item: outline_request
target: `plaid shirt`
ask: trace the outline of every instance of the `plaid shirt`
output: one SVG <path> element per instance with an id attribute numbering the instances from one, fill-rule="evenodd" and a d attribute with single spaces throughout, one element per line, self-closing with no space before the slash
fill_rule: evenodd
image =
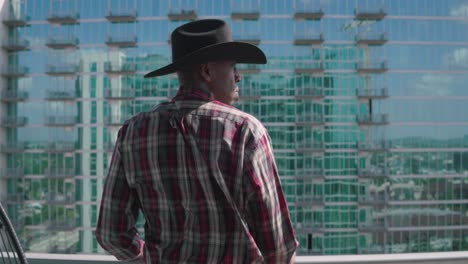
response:
<path id="1" fill-rule="evenodd" d="M 138 256 L 142 244 L 134 224 L 141 209 L 145 218 L 145 235 L 144 258 L 146 263 L 288 263 L 298 246 L 292 226 L 286 201 L 282 192 L 269 136 L 263 125 L 255 118 L 231 106 L 226 105 L 212 99 L 212 95 L 202 90 L 181 88 L 172 102 L 159 105 L 152 111 L 141 113 L 126 122 L 120 130 L 104 188 L 96 233 L 97 240 L 103 248 L 121 260 L 128 260 Z M 214 178 L 215 174 L 224 179 L 228 190 L 243 220 L 231 205 Z M 196 148 L 186 143 L 189 134 L 196 138 Z"/>

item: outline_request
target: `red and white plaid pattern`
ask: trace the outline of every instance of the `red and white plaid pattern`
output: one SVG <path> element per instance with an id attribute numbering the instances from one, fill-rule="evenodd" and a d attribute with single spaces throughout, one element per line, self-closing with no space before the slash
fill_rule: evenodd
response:
<path id="1" fill-rule="evenodd" d="M 172 102 L 159 105 L 154 110 L 138 114 L 124 124 L 119 133 L 103 192 L 96 234 L 98 241 L 103 248 L 121 260 L 133 259 L 140 254 L 140 239 L 134 225 L 140 209 L 146 218 L 144 256 L 146 263 L 288 263 L 298 245 L 292 226 L 286 201 L 281 188 L 269 135 L 264 127 L 257 119 L 235 108 L 213 100 L 211 95 L 203 90 L 182 88 Z M 215 174 L 224 178 L 228 189 L 247 225 L 246 229 L 214 179 Z M 191 133 L 197 140 L 198 150 L 188 147 L 178 127 L 187 133 Z M 180 126 L 174 126 L 172 117 L 178 110 L 182 113 Z"/>

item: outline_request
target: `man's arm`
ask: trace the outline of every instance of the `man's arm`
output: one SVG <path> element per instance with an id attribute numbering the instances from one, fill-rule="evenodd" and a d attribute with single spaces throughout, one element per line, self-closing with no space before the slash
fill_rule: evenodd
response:
<path id="1" fill-rule="evenodd" d="M 266 133 L 261 139 L 254 143 L 246 155 L 245 164 L 246 188 L 248 197 L 247 204 L 247 213 L 246 218 L 251 232 L 258 246 L 264 257 L 265 263 L 294 263 L 295 254 L 298 244 L 293 230 L 287 205 L 280 183 L 269 136 Z"/>
<path id="2" fill-rule="evenodd" d="M 117 141 L 108 173 L 105 181 L 96 231 L 96 237 L 99 244 L 108 252 L 120 260 L 135 260 L 142 257 L 144 242 L 139 238 L 135 224 L 139 209 L 138 199 L 134 191 L 130 188 L 126 179 L 122 159 L 120 148 L 120 144 L 124 130 L 120 129 Z"/>

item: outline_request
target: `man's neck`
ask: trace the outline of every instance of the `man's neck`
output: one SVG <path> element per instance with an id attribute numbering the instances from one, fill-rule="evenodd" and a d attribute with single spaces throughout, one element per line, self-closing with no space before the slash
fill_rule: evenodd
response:
<path id="1" fill-rule="evenodd" d="M 176 98 L 182 97 L 189 97 L 193 96 L 203 98 L 201 99 L 210 100 L 208 101 L 214 100 L 214 96 L 212 92 L 204 85 L 197 85 L 197 86 L 189 84 L 182 84 L 179 88 Z"/>

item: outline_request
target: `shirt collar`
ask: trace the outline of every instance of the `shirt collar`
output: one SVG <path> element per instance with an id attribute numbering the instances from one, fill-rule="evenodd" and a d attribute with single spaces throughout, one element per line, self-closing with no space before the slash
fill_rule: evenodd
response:
<path id="1" fill-rule="evenodd" d="M 180 86 L 176 96 L 172 99 L 176 101 L 179 100 L 196 100 L 211 101 L 215 100 L 214 97 L 213 93 L 207 89 L 206 88 L 198 87 L 197 88 L 193 87 Z"/>

